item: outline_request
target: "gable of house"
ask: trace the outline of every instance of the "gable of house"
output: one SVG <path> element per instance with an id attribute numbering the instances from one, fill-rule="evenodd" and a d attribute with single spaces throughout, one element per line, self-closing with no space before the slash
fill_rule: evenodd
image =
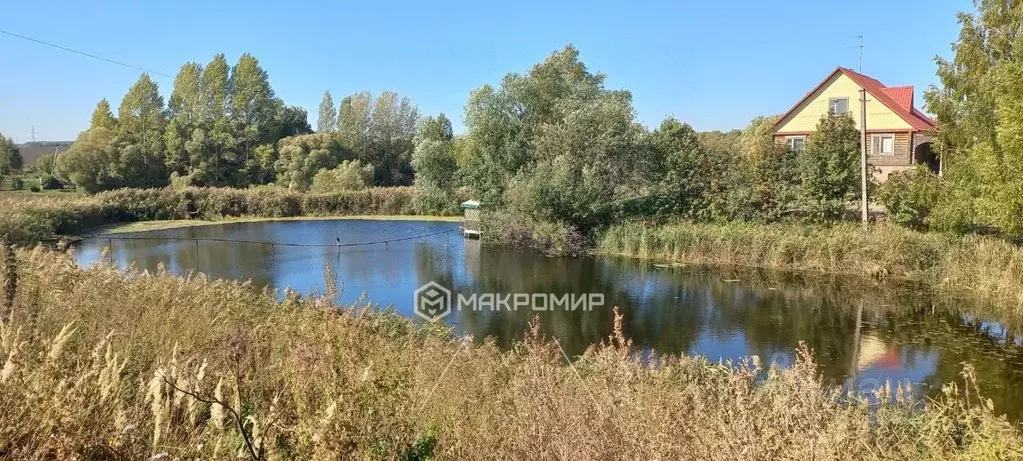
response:
<path id="1" fill-rule="evenodd" d="M 802 99 L 775 123 L 775 135 L 799 135 L 808 134 L 813 131 L 821 117 L 828 113 L 831 101 L 835 99 L 846 99 L 848 109 L 856 124 L 857 129 L 861 126 L 860 91 L 868 85 L 861 85 L 862 79 L 855 79 L 840 67 Z M 867 86 L 868 94 L 866 106 L 868 131 L 918 131 L 915 127 L 901 114 L 873 94 Z M 904 91 L 892 91 L 898 99 L 905 101 L 907 96 Z M 908 87 L 908 104 L 911 108 L 912 88 Z M 885 87 L 875 80 L 878 93 Z M 892 104 L 898 104 L 895 99 L 888 97 Z M 859 77 L 870 78 L 858 74 Z"/>
<path id="2" fill-rule="evenodd" d="M 937 127 L 935 122 L 913 106 L 913 86 L 887 87 L 877 80 L 843 67 L 838 67 L 777 120 L 774 126 L 774 139 L 776 143 L 786 144 L 793 150 L 801 149 L 821 118 L 834 110 L 849 113 L 859 130 L 862 125 L 861 99 L 865 89 L 866 97 L 866 126 L 869 137 L 865 146 L 869 164 L 874 168 L 876 178 L 883 181 L 892 172 L 910 168 L 915 164 L 925 164 L 935 171 L 940 171 L 939 162 L 931 147 Z"/>

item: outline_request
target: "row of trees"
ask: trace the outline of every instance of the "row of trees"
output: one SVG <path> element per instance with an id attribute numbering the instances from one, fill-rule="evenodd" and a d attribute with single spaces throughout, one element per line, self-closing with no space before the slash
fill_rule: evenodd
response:
<path id="1" fill-rule="evenodd" d="M 839 218 L 858 189 L 859 136 L 850 117 L 824 117 L 803 153 L 796 153 L 774 143 L 771 136 L 772 118 L 758 117 L 746 130 L 727 133 L 698 133 L 691 127 L 670 117 L 652 132 L 636 121 L 630 92 L 604 88 L 604 74 L 589 72 L 573 46 L 567 46 L 523 74 L 507 74 L 497 88 L 487 84 L 471 92 L 466 108 L 466 134 L 457 138 L 427 135 L 429 123 L 421 125 L 413 161 L 417 173 L 416 186 L 439 198 L 460 185 L 491 206 L 527 215 L 537 220 L 562 223 L 586 234 L 623 217 L 681 217 L 700 220 L 736 219 L 775 220 L 796 213 L 823 220 Z"/>
<path id="2" fill-rule="evenodd" d="M 205 65 L 192 62 L 181 66 L 166 106 L 156 83 L 144 73 L 121 100 L 116 116 L 105 98 L 98 103 L 88 128 L 58 161 L 57 172 L 87 193 L 120 187 L 199 186 L 221 186 L 242 187 L 275 182 L 292 188 L 309 189 L 317 172 L 336 168 L 344 162 L 360 162 L 358 171 L 373 170 L 367 181 L 377 185 L 403 185 L 413 183 L 411 161 L 415 131 L 419 118 L 418 111 L 409 100 L 387 91 L 374 99 L 366 91 L 344 98 L 335 116 L 320 118 L 321 132 L 313 134 L 304 109 L 286 105 L 271 88 L 267 74 L 253 56 L 244 53 L 232 67 L 221 53 Z M 325 95 L 326 110 L 335 114 L 329 93 Z"/>

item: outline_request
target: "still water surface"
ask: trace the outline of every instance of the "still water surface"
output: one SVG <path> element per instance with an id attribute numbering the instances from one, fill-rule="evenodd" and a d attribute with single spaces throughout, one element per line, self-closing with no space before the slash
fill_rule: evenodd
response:
<path id="1" fill-rule="evenodd" d="M 305 293 L 323 293 L 323 270 L 328 264 L 336 274 L 343 302 L 367 302 L 412 316 L 414 290 L 432 280 L 466 296 L 476 293 L 603 293 L 606 307 L 588 310 L 540 312 L 544 333 L 556 336 L 571 357 L 609 336 L 612 326 L 611 306 L 619 306 L 633 344 L 647 353 L 702 354 L 713 362 L 757 355 L 766 363 L 791 364 L 798 341 L 805 341 L 815 352 L 825 378 L 832 383 L 868 391 L 888 380 L 913 383 L 921 393 L 937 397 L 941 384 L 958 379 L 962 361 L 976 366 L 982 391 L 996 402 L 996 410 L 1016 420 L 1023 416 L 1023 350 L 1017 335 L 1000 324 L 972 315 L 967 303 L 938 299 L 920 286 L 870 283 L 860 280 L 812 277 L 787 274 L 657 267 L 652 262 L 612 258 L 550 258 L 528 252 L 481 246 L 478 241 L 461 239 L 455 222 L 347 220 L 238 223 L 125 234 L 142 240 L 89 239 L 78 244 L 78 263 L 88 266 L 108 257 L 120 266 L 155 271 L 160 264 L 177 274 L 198 270 L 212 277 L 252 281 L 255 286 L 287 287 Z M 456 311 L 445 319 L 459 331 L 477 338 L 492 337 L 506 347 L 525 332 L 532 309 L 513 311 Z M 303 244 L 361 243 L 428 235 L 424 238 L 364 246 L 303 247 L 189 239 L 216 239 Z"/>

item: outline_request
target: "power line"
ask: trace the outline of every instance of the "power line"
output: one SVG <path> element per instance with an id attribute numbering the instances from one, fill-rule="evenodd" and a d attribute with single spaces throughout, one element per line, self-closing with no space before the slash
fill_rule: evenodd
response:
<path id="1" fill-rule="evenodd" d="M 36 39 L 0 29 L 0 34 L 6 35 L 43 45 L 80 55 L 133 69 L 140 70 L 147 73 L 168 78 L 174 78 L 173 76 L 165 73 L 149 70 L 141 67 L 88 53 Z"/>

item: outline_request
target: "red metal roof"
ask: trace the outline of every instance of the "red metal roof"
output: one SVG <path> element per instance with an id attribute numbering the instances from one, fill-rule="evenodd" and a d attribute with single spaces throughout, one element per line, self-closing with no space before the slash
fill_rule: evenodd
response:
<path id="1" fill-rule="evenodd" d="M 908 111 L 912 111 L 913 95 L 914 90 L 913 86 L 902 86 L 898 87 L 886 87 L 879 89 L 891 98 L 902 108 Z"/>
<path id="2" fill-rule="evenodd" d="M 843 67 L 838 67 L 775 122 L 775 128 L 790 115 L 801 106 L 803 102 L 819 90 L 838 73 L 843 73 L 864 89 L 873 97 L 897 114 L 917 131 L 934 131 L 938 129 L 935 122 L 913 106 L 913 86 L 889 87 L 884 86 L 881 82 L 873 78 Z"/>

